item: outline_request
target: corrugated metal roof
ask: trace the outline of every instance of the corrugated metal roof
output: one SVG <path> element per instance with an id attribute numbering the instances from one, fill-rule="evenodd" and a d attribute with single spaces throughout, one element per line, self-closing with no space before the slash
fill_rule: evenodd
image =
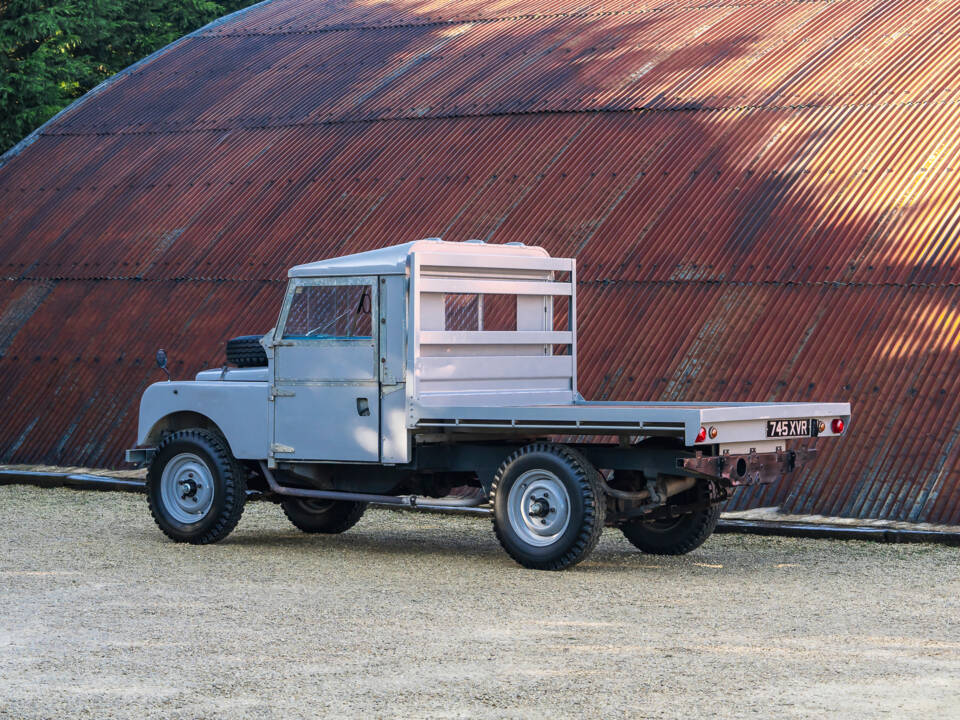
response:
<path id="1" fill-rule="evenodd" d="M 26 147 L 0 161 L 0 461 L 116 466 L 134 435 L 138 392 L 157 374 L 150 361 L 157 346 L 166 346 L 181 377 L 220 360 L 225 338 L 272 327 L 287 267 L 429 236 L 527 242 L 579 259 L 582 392 L 596 398 L 730 400 L 849 400 L 855 405 L 851 432 L 842 442 L 824 443 L 820 459 L 791 482 L 737 495 L 733 507 L 774 503 L 793 511 L 957 523 L 960 519 L 960 424 L 957 411 L 960 257 L 960 2 L 685 2 L 582 4 L 555 2 L 300 2 L 273 0 L 182 39 L 61 114 Z"/>

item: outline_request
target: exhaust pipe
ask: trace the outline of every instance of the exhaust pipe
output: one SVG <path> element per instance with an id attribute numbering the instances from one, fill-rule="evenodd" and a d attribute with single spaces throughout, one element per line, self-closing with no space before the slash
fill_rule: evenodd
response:
<path id="1" fill-rule="evenodd" d="M 665 499 L 686 491 L 694 487 L 698 479 L 691 477 L 673 477 L 662 483 L 663 499 Z M 613 488 L 608 485 L 601 474 L 600 482 L 603 489 L 606 494 L 617 499 L 635 502 L 649 499 L 651 496 L 650 490 L 632 491 L 624 491 Z"/>
<path id="2" fill-rule="evenodd" d="M 452 497 L 440 498 L 432 498 L 414 495 L 402 495 L 398 496 L 286 487 L 279 484 L 271 471 L 264 462 L 260 461 L 260 468 L 272 492 L 283 496 L 304 498 L 361 502 L 383 505 L 398 506 L 415 509 L 443 510 L 485 514 L 490 511 L 481 507 L 487 502 L 485 497 L 469 498 Z"/>

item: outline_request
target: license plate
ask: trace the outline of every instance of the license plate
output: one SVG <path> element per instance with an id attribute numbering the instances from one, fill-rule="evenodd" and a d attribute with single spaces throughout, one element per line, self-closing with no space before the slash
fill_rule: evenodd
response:
<path id="1" fill-rule="evenodd" d="M 806 437 L 811 436 L 811 428 L 809 419 L 801 419 L 797 420 L 789 420 L 767 421 L 767 437 L 771 438 L 794 437 Z"/>

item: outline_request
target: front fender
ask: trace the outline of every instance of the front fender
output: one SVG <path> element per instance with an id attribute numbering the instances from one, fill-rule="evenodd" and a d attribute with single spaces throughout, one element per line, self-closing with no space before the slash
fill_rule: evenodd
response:
<path id="1" fill-rule="evenodd" d="M 234 456 L 240 459 L 266 459 L 269 451 L 268 382 L 173 381 L 156 383 L 148 387 L 141 398 L 138 431 L 138 445 L 147 445 L 153 431 L 165 418 L 180 413 L 197 413 L 209 419 L 224 435 Z"/>

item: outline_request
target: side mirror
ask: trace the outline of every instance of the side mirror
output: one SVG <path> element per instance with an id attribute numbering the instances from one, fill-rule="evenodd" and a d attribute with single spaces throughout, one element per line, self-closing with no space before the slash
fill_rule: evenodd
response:
<path id="1" fill-rule="evenodd" d="M 170 379 L 170 374 L 167 368 L 167 355 L 164 349 L 158 349 L 156 353 L 156 361 L 158 368 L 162 370 L 166 374 L 168 382 Z"/>

